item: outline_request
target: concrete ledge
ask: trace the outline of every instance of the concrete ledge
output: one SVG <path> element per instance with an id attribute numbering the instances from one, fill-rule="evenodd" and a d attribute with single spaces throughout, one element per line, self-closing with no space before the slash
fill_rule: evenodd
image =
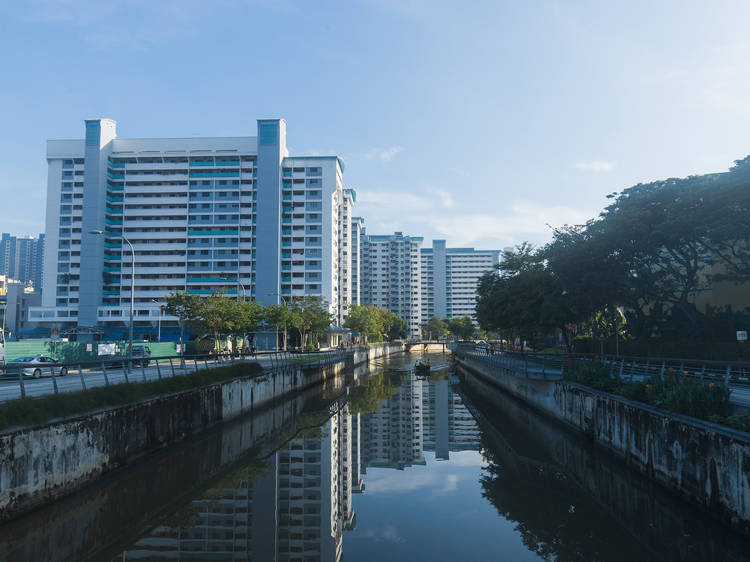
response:
<path id="1" fill-rule="evenodd" d="M 596 443 L 612 451 L 630 466 L 703 508 L 724 523 L 743 534 L 750 536 L 750 434 L 664 410 L 567 381 L 549 381 L 486 373 L 471 361 L 459 360 L 459 364 L 467 371 L 488 381 L 539 411 L 587 435 Z"/>

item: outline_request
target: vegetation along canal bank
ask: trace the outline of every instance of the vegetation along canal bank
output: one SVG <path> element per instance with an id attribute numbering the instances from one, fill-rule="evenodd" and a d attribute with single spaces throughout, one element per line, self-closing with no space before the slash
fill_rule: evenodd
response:
<path id="1" fill-rule="evenodd" d="M 750 434 L 689 416 L 673 412 L 567 380 L 548 380 L 492 371 L 480 362 L 468 357 L 457 359 L 466 375 L 484 379 L 535 409 L 584 434 L 622 459 L 628 465 L 677 493 L 743 535 L 750 535 Z"/>
<path id="2" fill-rule="evenodd" d="M 254 363 L 238 364 L 240 371 L 231 379 L 205 383 L 205 375 L 196 379 L 204 383 L 196 387 L 154 395 L 136 402 L 115 406 L 103 402 L 99 409 L 34 426 L 10 428 L 0 433 L 0 521 L 4 521 L 66 495 L 85 486 L 108 472 L 128 464 L 135 459 L 206 428 L 267 406 L 276 398 L 319 384 L 344 370 L 380 357 L 404 351 L 404 344 L 386 344 L 343 352 L 341 360 L 319 368 L 293 363 L 271 371 L 261 371 Z M 118 385 L 126 394 L 128 385 Z"/>

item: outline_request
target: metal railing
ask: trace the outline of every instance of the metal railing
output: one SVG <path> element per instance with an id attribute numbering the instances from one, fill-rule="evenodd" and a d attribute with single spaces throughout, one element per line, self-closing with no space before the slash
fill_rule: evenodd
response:
<path id="1" fill-rule="evenodd" d="M 21 398 L 80 391 L 94 387 L 109 386 L 122 383 L 155 381 L 163 378 L 180 376 L 203 369 L 233 364 L 238 360 L 247 359 L 249 356 L 222 354 L 211 355 L 204 354 L 186 356 L 136 357 L 132 358 L 118 357 L 93 361 L 65 362 L 10 362 L 0 365 L 0 401 Z"/>
<path id="2" fill-rule="evenodd" d="M 185 356 L 135 357 L 115 357 L 93 361 L 59 362 L 9 362 L 0 366 L 0 402 L 13 399 L 81 391 L 89 388 L 134 382 L 145 382 L 178 376 L 204 369 L 233 364 L 239 361 L 254 361 L 265 369 L 278 370 L 297 368 L 306 369 L 317 369 L 352 358 L 355 351 L 368 347 L 351 347 L 349 348 L 311 352 L 289 351 L 263 352 L 249 354 L 235 353 L 202 354 Z"/>
<path id="3" fill-rule="evenodd" d="M 558 355 L 527 353 L 513 353 L 501 352 L 491 355 L 488 349 L 475 346 L 471 344 L 461 343 L 456 346 L 454 352 L 457 356 L 486 364 L 495 369 L 501 369 L 519 376 L 537 376 L 541 375 L 545 378 L 552 376 L 562 377 L 565 366 L 583 363 L 598 363 L 607 367 L 610 376 L 617 376 L 625 380 L 641 380 L 657 376 L 662 378 L 668 374 L 694 377 L 707 382 L 713 381 L 736 385 L 750 385 L 750 365 L 743 362 L 737 362 L 675 358 L 635 357 L 585 354 Z"/>
<path id="4" fill-rule="evenodd" d="M 496 353 L 492 354 L 485 350 L 471 349 L 466 346 L 458 346 L 454 352 L 456 356 L 481 364 L 493 372 L 529 378 L 537 378 L 554 380 L 562 378 L 566 362 L 566 358 L 556 355 Z"/>
<path id="5" fill-rule="evenodd" d="M 577 362 L 596 362 L 608 366 L 610 375 L 616 375 L 626 380 L 640 380 L 656 376 L 663 377 L 668 374 L 695 377 L 701 380 L 722 382 L 736 385 L 750 384 L 750 366 L 743 362 L 737 362 L 672 358 L 599 356 L 586 354 L 573 355 L 573 360 Z"/>

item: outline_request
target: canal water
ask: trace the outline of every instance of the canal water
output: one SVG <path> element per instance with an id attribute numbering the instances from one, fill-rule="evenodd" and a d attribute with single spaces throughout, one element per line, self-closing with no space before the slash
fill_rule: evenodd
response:
<path id="1" fill-rule="evenodd" d="M 408 560 L 708 561 L 750 561 L 750 542 L 732 533 L 677 498 L 629 470 L 585 440 L 543 418 L 489 386 L 452 369 L 446 355 L 428 355 L 434 370 L 428 378 L 413 373 L 414 354 L 372 364 L 253 415 L 212 429 L 108 477 L 80 493 L 0 528 L 0 560 L 261 560 L 387 561 Z"/>

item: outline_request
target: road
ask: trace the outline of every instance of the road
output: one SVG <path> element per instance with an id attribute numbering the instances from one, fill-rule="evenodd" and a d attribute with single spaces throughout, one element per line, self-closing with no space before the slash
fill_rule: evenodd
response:
<path id="1" fill-rule="evenodd" d="M 228 363 L 215 362 L 211 360 L 200 360 L 196 362 L 191 359 L 186 361 L 185 369 L 181 368 L 179 359 L 173 359 L 171 367 L 168 360 L 160 360 L 158 365 L 153 362 L 147 367 L 134 367 L 129 374 L 124 373 L 123 366 L 106 368 L 106 373 L 99 367 L 84 370 L 80 374 L 77 368 L 71 367 L 66 377 L 44 377 L 37 379 L 25 376 L 23 380 L 27 397 L 36 397 L 55 393 L 55 382 L 59 393 L 75 392 L 87 388 L 97 387 L 128 382 L 136 382 L 151 381 L 166 377 L 177 376 L 208 367 L 221 366 Z M 17 375 L 0 376 L 0 402 L 20 398 L 21 390 Z M 266 368 L 271 366 L 271 360 L 267 356 L 254 361 Z"/>

